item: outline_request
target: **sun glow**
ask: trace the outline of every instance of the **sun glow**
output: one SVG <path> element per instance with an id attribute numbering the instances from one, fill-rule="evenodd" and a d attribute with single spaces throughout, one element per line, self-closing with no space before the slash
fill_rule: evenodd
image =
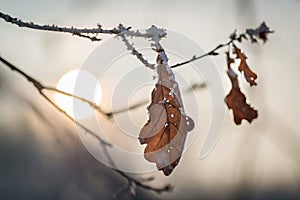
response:
<path id="1" fill-rule="evenodd" d="M 99 84 L 96 78 L 90 73 L 86 71 L 82 70 L 72 70 L 63 75 L 60 79 L 57 84 L 57 89 L 61 90 L 68 93 L 84 98 L 97 104 L 98 105 L 100 104 L 102 92 Z M 81 101 L 72 97 L 57 93 L 55 95 L 55 99 L 58 105 L 71 116 L 76 119 L 84 119 L 90 117 L 93 113 L 93 108 L 88 105 L 88 104 Z"/>

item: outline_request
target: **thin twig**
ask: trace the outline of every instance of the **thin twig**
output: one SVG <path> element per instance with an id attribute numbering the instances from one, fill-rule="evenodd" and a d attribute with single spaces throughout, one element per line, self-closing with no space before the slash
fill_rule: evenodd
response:
<path id="1" fill-rule="evenodd" d="M 155 66 L 154 64 L 150 64 L 143 56 L 142 53 L 138 52 L 134 46 L 132 45 L 134 44 L 130 44 L 128 40 L 124 34 L 123 33 L 119 34 L 119 35 L 126 46 L 128 51 L 130 51 L 133 55 L 137 57 L 137 59 L 141 61 L 145 66 L 151 69 L 152 69 L 156 68 L 153 66 Z"/>
<path id="2" fill-rule="evenodd" d="M 191 59 L 177 64 L 171 66 L 171 68 L 175 68 L 192 62 L 196 60 L 198 60 L 207 56 L 216 56 L 220 54 L 216 51 L 219 50 L 221 48 L 226 47 L 232 44 L 234 44 L 235 41 L 242 42 L 242 40 L 247 40 L 247 34 L 252 42 L 253 43 L 257 43 L 257 39 L 253 38 L 255 37 L 259 37 L 257 38 L 264 41 L 262 42 L 266 42 L 267 40 L 267 34 L 272 33 L 274 33 L 274 31 L 269 29 L 269 28 L 264 22 L 262 23 L 261 23 L 260 27 L 256 29 L 246 29 L 246 32 L 238 34 L 237 35 L 236 30 L 229 36 L 230 40 L 226 43 L 220 44 L 212 50 L 199 56 L 194 55 Z"/>
<path id="3" fill-rule="evenodd" d="M 3 63 L 13 71 L 15 71 L 20 74 L 24 77 L 31 83 L 32 83 L 35 88 L 37 89 L 41 96 L 42 96 L 54 107 L 60 112 L 77 125 L 94 137 L 102 143 L 100 144 L 102 144 L 110 146 L 112 145 L 105 141 L 101 138 L 94 132 L 86 127 L 78 121 L 72 117 L 68 114 L 55 103 L 44 93 L 44 89 L 45 90 L 50 88 L 43 85 L 43 84 L 27 74 L 26 73 L 10 63 L 6 60 L 0 56 L 0 61 Z M 63 93 L 61 90 L 60 93 Z"/>
<path id="4" fill-rule="evenodd" d="M 126 108 L 125 108 L 118 110 L 108 113 L 105 114 L 109 117 L 112 117 L 113 115 L 118 114 L 131 110 L 138 108 L 147 104 L 148 104 L 149 100 L 145 100 L 143 101 L 142 101 Z"/>
<path id="5" fill-rule="evenodd" d="M 179 63 L 176 64 L 171 66 L 171 68 L 175 68 L 192 62 L 198 60 L 207 56 L 215 56 L 219 54 L 219 53 L 215 52 L 218 50 L 222 48 L 227 46 L 233 42 L 235 40 L 230 40 L 229 42 L 222 44 L 219 45 L 212 50 L 199 56 L 194 55 L 192 58 L 186 61 Z"/>
<path id="6" fill-rule="evenodd" d="M 108 116 L 114 113 L 109 113 L 109 114 L 102 110 L 103 109 L 94 102 L 86 99 L 82 97 L 76 96 L 76 95 L 65 92 L 54 87 L 48 86 L 44 86 L 44 88 L 42 89 L 52 91 L 58 93 L 63 94 L 63 95 L 72 97 L 81 101 L 88 104 L 88 105 L 96 110 L 100 113 L 105 115 Z"/>
<path id="7" fill-rule="evenodd" d="M 168 184 L 164 186 L 159 188 L 150 186 L 145 184 L 141 181 L 135 179 L 131 177 L 130 177 L 124 173 L 125 172 L 118 170 L 114 170 L 122 176 L 126 178 L 129 182 L 133 182 L 138 186 L 144 189 L 147 189 L 155 192 L 160 194 L 160 193 L 168 191 L 171 191 L 173 188 L 174 187 L 170 184 Z"/>
<path id="8" fill-rule="evenodd" d="M 88 104 L 91 107 L 97 111 L 101 114 L 102 114 L 110 118 L 114 115 L 118 114 L 131 110 L 133 110 L 142 106 L 148 103 L 150 101 L 146 100 L 145 100 L 130 106 L 125 108 L 123 108 L 119 110 L 108 112 L 103 111 L 103 109 L 94 102 L 89 100 L 82 97 L 77 96 L 73 94 L 68 93 L 60 90 L 54 87 L 48 86 L 43 86 L 44 88 L 42 89 L 52 91 L 58 93 L 63 94 L 63 95 L 72 97 L 81 101 Z"/>
<path id="9" fill-rule="evenodd" d="M 73 35 L 74 35 L 85 38 L 90 39 L 92 42 L 97 41 L 101 41 L 101 38 L 97 38 L 96 36 L 90 36 L 82 33 L 76 32 L 74 32 Z"/>

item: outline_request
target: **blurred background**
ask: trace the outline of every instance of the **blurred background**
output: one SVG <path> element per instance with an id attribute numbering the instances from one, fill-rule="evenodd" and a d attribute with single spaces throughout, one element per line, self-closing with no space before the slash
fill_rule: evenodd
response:
<path id="1" fill-rule="evenodd" d="M 194 91 L 204 102 L 199 102 L 201 111 L 199 132 L 191 147 L 187 149 L 178 166 L 170 177 L 164 177 L 161 172 L 145 174 L 141 177 L 155 176 L 155 181 L 148 183 L 157 187 L 171 182 L 175 187 L 173 191 L 159 195 L 145 190 L 138 190 L 136 199 L 296 199 L 300 199 L 300 133 L 298 124 L 300 110 L 299 69 L 300 23 L 299 19 L 300 1 L 296 0 L 252 0 L 178 1 L 174 0 L 158 1 L 141 0 L 137 1 L 124 1 L 88 0 L 44 1 L 30 0 L 26 1 L 8 0 L 0 0 L 0 10 L 12 16 L 42 24 L 56 24 L 60 26 L 95 27 L 98 22 L 104 27 L 116 27 L 120 22 L 136 29 L 149 27 L 153 24 L 167 29 L 176 31 L 190 38 L 208 51 L 221 42 L 226 42 L 229 35 L 235 29 L 242 31 L 248 28 L 257 27 L 263 20 L 276 32 L 268 37 L 270 41 L 263 45 L 246 42 L 240 46 L 246 53 L 253 70 L 259 75 L 258 86 L 251 90 L 245 83 L 241 86 L 252 105 L 259 110 L 259 117 L 252 124 L 244 123 L 238 127 L 234 124 L 231 111 L 227 111 L 221 138 L 211 154 L 204 159 L 199 160 L 199 151 L 205 135 L 205 131 L 209 125 L 210 109 L 205 106 L 210 101 L 209 92 L 204 89 Z M 52 107 L 37 93 L 33 87 L 20 76 L 11 72 L 1 64 L 0 72 L 0 197 L 4 199 L 112 199 L 112 195 L 127 182 L 96 160 L 84 147 L 79 139 L 74 125 Z M 0 55 L 48 85 L 56 85 L 59 79 L 68 71 L 79 68 L 90 54 L 101 43 L 93 43 L 87 40 L 66 34 L 31 30 L 14 26 L 0 20 Z M 223 79 L 226 94 L 230 89 L 230 83 L 225 73 L 225 56 L 221 55 L 211 59 Z M 142 120 L 148 119 L 144 107 Z M 103 42 L 113 37 L 104 35 Z"/>

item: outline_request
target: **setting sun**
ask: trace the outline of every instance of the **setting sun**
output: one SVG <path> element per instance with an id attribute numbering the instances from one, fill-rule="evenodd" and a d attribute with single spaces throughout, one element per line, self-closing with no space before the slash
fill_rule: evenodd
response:
<path id="1" fill-rule="evenodd" d="M 60 79 L 57 84 L 57 89 L 61 90 L 68 93 L 73 94 L 77 96 L 82 97 L 99 105 L 101 100 L 101 96 L 102 92 L 99 84 L 96 78 L 90 73 L 86 71 L 82 70 L 72 70 L 63 75 Z M 71 116 L 77 119 L 82 119 L 90 117 L 93 113 L 93 109 L 88 104 L 76 99 L 72 97 L 66 96 L 62 94 L 56 94 L 55 97 L 57 104 Z"/>

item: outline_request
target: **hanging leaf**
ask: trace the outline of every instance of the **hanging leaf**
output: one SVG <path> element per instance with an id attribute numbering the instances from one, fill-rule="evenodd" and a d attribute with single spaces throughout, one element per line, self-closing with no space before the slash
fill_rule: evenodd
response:
<path id="1" fill-rule="evenodd" d="M 238 125 L 242 123 L 240 122 L 244 119 L 251 123 L 253 119 L 257 118 L 258 114 L 256 110 L 252 108 L 249 104 L 247 104 L 245 95 L 240 91 L 237 75 L 232 69 L 230 65 L 230 64 L 234 62 L 230 57 L 229 53 L 227 51 L 227 59 L 228 69 L 227 73 L 229 78 L 230 78 L 232 86 L 232 88 L 228 95 L 227 95 L 225 99 L 225 103 L 227 104 L 228 108 L 233 110 L 234 120 L 234 122 Z"/>
<path id="2" fill-rule="evenodd" d="M 254 29 L 247 29 L 246 32 L 249 36 L 252 42 L 255 43 L 257 42 L 257 39 L 259 39 L 263 41 L 264 42 L 265 42 L 269 39 L 267 37 L 269 33 L 274 33 L 274 31 L 269 28 L 266 24 L 265 22 L 262 22 L 260 26 L 258 28 Z"/>
<path id="3" fill-rule="evenodd" d="M 159 77 L 157 84 L 152 92 L 151 103 L 148 107 L 149 115 L 149 119 L 140 132 L 139 139 L 141 144 L 147 144 L 147 145 L 144 151 L 144 157 L 150 162 L 154 162 L 159 170 L 162 170 L 166 176 L 170 175 L 176 166 L 177 166 L 182 154 L 184 147 L 186 137 L 188 132 L 194 128 L 194 123 L 192 119 L 185 114 L 178 86 L 173 73 L 167 63 L 167 58 L 163 50 L 159 52 L 157 60 L 157 69 Z"/>
<path id="4" fill-rule="evenodd" d="M 241 73 L 242 71 L 246 80 L 250 85 L 251 86 L 256 85 L 258 84 L 254 81 L 257 79 L 257 74 L 252 71 L 249 67 L 246 60 L 247 58 L 245 54 L 241 52 L 241 50 L 233 44 L 234 50 L 235 53 L 240 60 L 240 63 L 238 69 Z"/>

